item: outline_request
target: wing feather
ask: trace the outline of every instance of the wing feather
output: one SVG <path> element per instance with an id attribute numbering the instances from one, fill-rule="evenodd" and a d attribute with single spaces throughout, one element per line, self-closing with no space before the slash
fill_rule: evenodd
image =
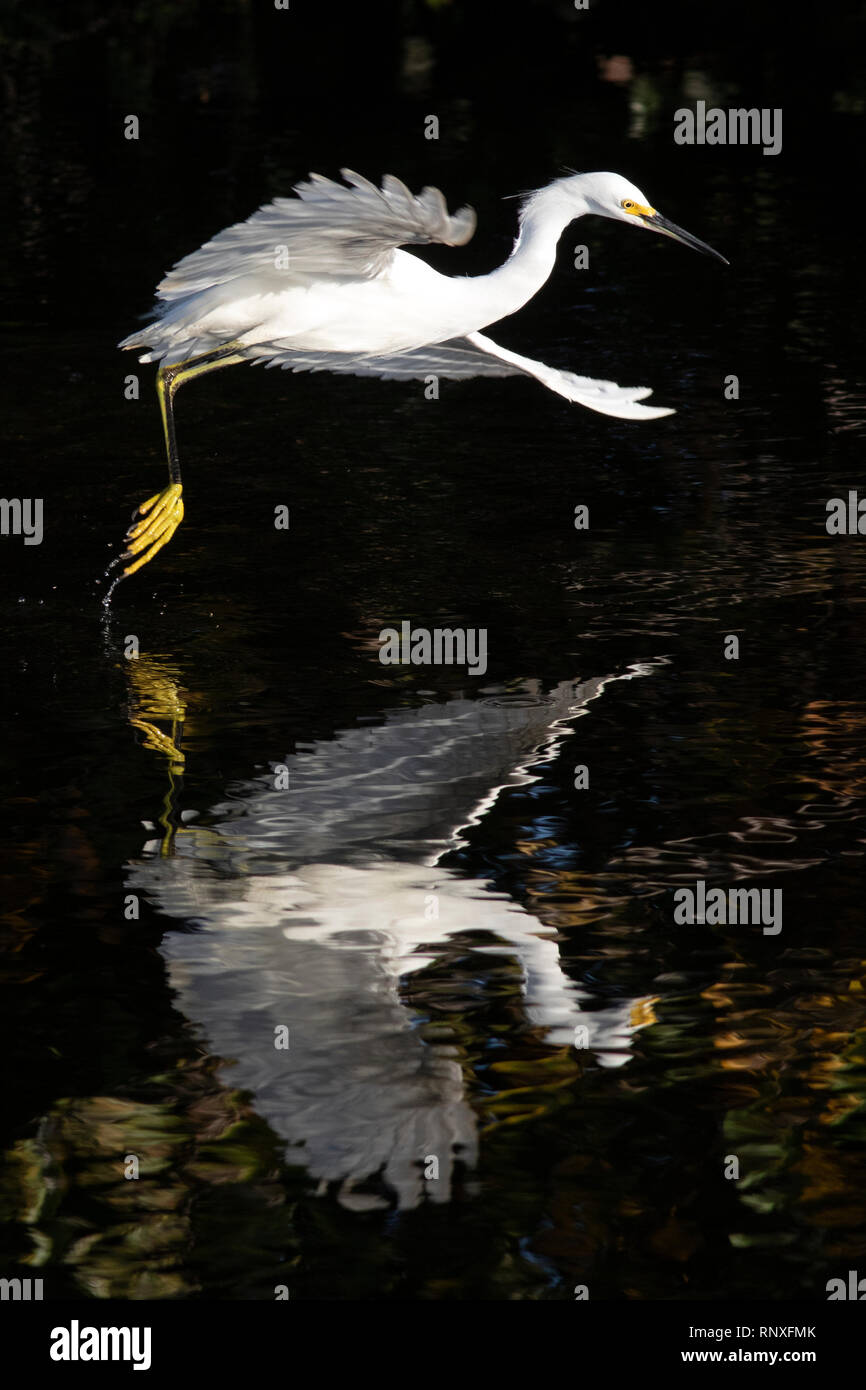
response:
<path id="1" fill-rule="evenodd" d="M 441 190 L 427 186 L 416 196 L 395 176 L 385 175 L 380 188 L 352 170 L 343 169 L 344 185 L 315 173 L 294 187 L 296 198 L 276 198 L 245 221 L 229 227 L 176 264 L 159 285 L 156 296 L 163 301 L 172 301 L 239 278 L 254 280 L 260 290 L 278 290 L 294 284 L 306 284 L 318 277 L 372 278 L 385 271 L 397 247 L 435 242 L 453 246 L 465 244 L 475 231 L 476 219 L 473 209 L 464 206 L 451 216 Z"/>
<path id="2" fill-rule="evenodd" d="M 464 337 L 387 356 L 367 356 L 335 352 L 316 352 L 293 349 L 288 342 L 281 351 L 275 351 L 281 344 L 268 344 L 250 350 L 250 355 L 265 360 L 266 367 L 279 366 L 294 372 L 323 371 L 396 380 L 422 380 L 431 374 L 454 380 L 478 377 L 503 377 L 521 374 L 521 369 L 508 364 L 473 346 Z"/>
<path id="3" fill-rule="evenodd" d="M 665 407 L 644 406 L 638 403 L 653 393 L 648 387 L 624 387 L 614 382 L 584 377 L 540 363 L 502 348 L 480 333 L 385 356 L 306 351 L 293 348 L 290 341 L 266 344 L 249 349 L 251 357 L 264 360 L 267 367 L 279 366 L 294 372 L 321 371 L 396 380 L 423 380 L 430 374 L 453 380 L 486 377 L 531 376 L 566 399 L 605 415 L 631 420 L 660 418 L 675 412 Z"/>

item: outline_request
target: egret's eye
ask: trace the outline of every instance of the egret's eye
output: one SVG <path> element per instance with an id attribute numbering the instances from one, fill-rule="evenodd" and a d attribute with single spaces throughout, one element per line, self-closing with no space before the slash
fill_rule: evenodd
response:
<path id="1" fill-rule="evenodd" d="M 629 211 L 633 210 L 636 206 L 633 200 L 626 199 L 621 202 L 621 206 L 624 210 Z"/>

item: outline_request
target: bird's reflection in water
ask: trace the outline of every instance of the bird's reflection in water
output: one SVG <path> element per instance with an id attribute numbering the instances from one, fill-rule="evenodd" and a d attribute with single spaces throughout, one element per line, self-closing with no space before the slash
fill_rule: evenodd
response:
<path id="1" fill-rule="evenodd" d="M 351 728 L 295 752 L 274 772 L 240 785 L 199 824 L 173 829 L 173 854 L 165 855 L 165 839 L 155 840 L 127 871 L 128 887 L 146 895 L 159 912 L 196 928 L 167 934 L 162 945 L 178 1005 L 199 1029 L 211 1051 L 228 1063 L 227 1084 L 252 1092 L 256 1109 L 287 1144 L 287 1155 L 323 1183 L 336 1183 L 345 1206 L 384 1205 L 383 1187 L 403 1207 L 449 1198 L 455 1161 L 475 1163 L 478 1128 L 454 1039 L 424 1041 L 419 1016 L 404 1000 L 401 980 L 440 959 L 458 933 L 473 933 L 472 951 L 511 955 L 521 967 L 521 1008 L 527 1025 L 552 1046 L 586 1046 L 601 1064 L 615 1067 L 627 1061 L 631 1034 L 652 1016 L 643 998 L 584 1011 L 590 997 L 562 969 L 556 933 L 485 880 L 464 878 L 441 862 L 507 787 L 534 780 L 533 765 L 551 754 L 610 681 L 651 675 L 653 664 L 639 664 L 616 676 L 560 684 L 547 695 L 534 683 L 388 712 L 379 725 Z M 378 1174 L 379 1192 L 358 1191 Z"/>

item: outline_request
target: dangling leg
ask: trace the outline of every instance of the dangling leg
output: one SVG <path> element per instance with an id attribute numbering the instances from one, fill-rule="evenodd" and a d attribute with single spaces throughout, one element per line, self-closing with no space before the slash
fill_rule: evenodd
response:
<path id="1" fill-rule="evenodd" d="M 174 395 L 182 384 L 202 374 L 246 360 L 235 342 L 210 353 L 160 368 L 157 374 L 157 391 L 164 431 L 170 481 L 168 487 L 143 502 L 134 514 L 133 523 L 126 533 L 127 549 L 108 567 L 139 557 L 123 569 L 121 577 L 126 578 L 148 563 L 172 537 L 183 518 L 182 483 L 176 441 L 174 417 Z"/>

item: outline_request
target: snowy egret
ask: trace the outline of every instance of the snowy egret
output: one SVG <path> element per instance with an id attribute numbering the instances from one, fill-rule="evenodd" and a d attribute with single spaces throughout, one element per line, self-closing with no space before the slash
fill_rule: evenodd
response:
<path id="1" fill-rule="evenodd" d="M 416 197 L 397 178 L 386 174 L 380 188 L 350 170 L 342 170 L 344 185 L 315 174 L 294 188 L 297 198 L 278 198 L 179 261 L 158 286 L 154 321 L 121 341 L 123 349 L 146 349 L 139 361 L 158 361 L 157 387 L 169 466 L 169 486 L 140 505 L 127 532 L 125 551 L 112 563 L 125 563 L 124 578 L 144 566 L 170 540 L 184 516 L 172 401 L 178 388 L 201 374 L 247 360 L 295 370 L 324 370 L 394 379 L 529 375 L 568 400 L 621 419 L 654 419 L 674 412 L 637 403 L 651 394 L 649 387 L 629 388 L 559 370 L 498 346 L 478 330 L 519 310 L 550 277 L 561 232 L 575 219 L 591 213 L 660 233 L 728 264 L 711 248 L 661 216 L 626 178 L 606 171 L 562 177 L 521 200 L 519 234 L 507 262 L 487 275 L 449 278 L 399 247 L 427 243 L 464 245 L 475 231 L 475 213 L 467 206 L 450 216 L 441 191 L 428 186 Z"/>

